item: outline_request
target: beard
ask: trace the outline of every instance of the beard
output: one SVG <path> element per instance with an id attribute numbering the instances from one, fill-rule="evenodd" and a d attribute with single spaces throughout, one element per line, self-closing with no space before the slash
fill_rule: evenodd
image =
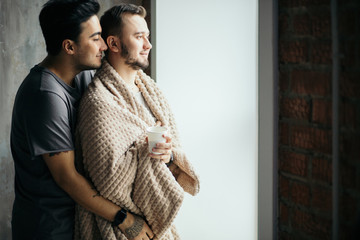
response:
<path id="1" fill-rule="evenodd" d="M 129 66 L 135 70 L 139 70 L 140 69 L 145 70 L 149 65 L 149 61 L 146 59 L 145 61 L 141 62 L 131 56 L 126 45 L 121 42 L 121 56 L 125 58 L 125 63 L 129 65 Z"/>

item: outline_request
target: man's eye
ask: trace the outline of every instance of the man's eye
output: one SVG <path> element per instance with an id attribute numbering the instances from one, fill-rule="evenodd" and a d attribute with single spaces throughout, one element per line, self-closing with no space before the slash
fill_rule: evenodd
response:
<path id="1" fill-rule="evenodd" d="M 95 38 L 94 41 L 99 41 L 101 39 L 99 38 Z"/>

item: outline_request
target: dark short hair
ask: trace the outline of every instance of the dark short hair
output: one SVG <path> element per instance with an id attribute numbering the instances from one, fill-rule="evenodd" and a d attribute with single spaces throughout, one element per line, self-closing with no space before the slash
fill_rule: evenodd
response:
<path id="1" fill-rule="evenodd" d="M 81 23 L 85 22 L 90 18 L 98 13 L 100 6 L 97 0 L 50 0 L 44 4 L 39 16 L 40 25 L 45 39 L 47 54 L 56 55 L 60 52 L 63 40 L 68 39 L 77 42 L 78 38 L 82 31 Z"/>
<path id="2" fill-rule="evenodd" d="M 135 5 L 133 4 L 120 4 L 118 5 L 113 7 L 106 11 L 102 17 L 100 18 L 100 22 L 102 29 L 102 37 L 105 41 L 106 42 L 107 37 L 111 35 L 122 37 L 123 19 L 124 14 L 139 15 L 144 18 L 146 17 L 146 11 L 144 7 Z"/>

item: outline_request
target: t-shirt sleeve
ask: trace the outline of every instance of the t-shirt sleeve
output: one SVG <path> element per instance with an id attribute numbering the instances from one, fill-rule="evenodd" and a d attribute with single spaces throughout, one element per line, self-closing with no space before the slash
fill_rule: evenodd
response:
<path id="1" fill-rule="evenodd" d="M 30 150 L 33 158 L 40 155 L 47 153 L 66 151 L 73 150 L 74 146 L 72 135 L 70 119 L 70 112 L 64 100 L 57 94 L 50 92 L 43 92 L 35 98 L 27 109 L 25 109 L 27 136 Z"/>

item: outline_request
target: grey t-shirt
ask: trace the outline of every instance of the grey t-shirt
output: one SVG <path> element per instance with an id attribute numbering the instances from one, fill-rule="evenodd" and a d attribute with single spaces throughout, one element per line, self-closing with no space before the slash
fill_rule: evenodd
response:
<path id="1" fill-rule="evenodd" d="M 11 147 L 15 168 L 15 199 L 13 208 L 12 221 L 13 239 L 72 239 L 74 223 L 74 201 L 57 185 L 41 155 L 51 153 L 74 150 L 74 133 L 76 121 L 76 111 L 80 98 L 93 76 L 93 71 L 85 71 L 76 76 L 74 80 L 74 87 L 70 87 L 49 70 L 39 66 L 34 66 L 19 88 L 16 97 L 13 110 L 11 133 Z"/>

